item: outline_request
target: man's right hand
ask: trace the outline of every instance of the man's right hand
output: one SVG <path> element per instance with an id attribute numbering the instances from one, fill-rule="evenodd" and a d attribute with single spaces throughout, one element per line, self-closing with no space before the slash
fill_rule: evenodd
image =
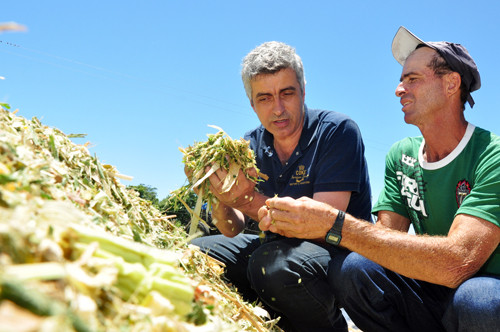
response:
<path id="1" fill-rule="evenodd" d="M 229 173 L 228 171 L 219 168 L 206 179 L 211 183 L 208 189 L 217 199 L 218 203 L 212 205 L 212 217 L 217 221 L 216 226 L 225 236 L 235 236 L 245 228 L 245 214 L 256 220 L 258 207 L 254 208 L 252 202 L 259 207 L 264 204 L 265 198 L 255 191 L 255 183 L 247 178 L 241 169 L 238 172 L 237 178 L 229 190 L 225 191 L 224 184 L 225 180 Z M 190 181 L 196 181 L 196 179 L 191 179 L 192 173 L 186 166 L 184 170 Z M 248 170 L 250 175 L 257 177 L 257 170 L 253 168 Z M 212 172 L 212 166 L 207 166 L 204 173 L 200 178 L 206 175 L 209 171 Z M 193 189 L 198 196 L 199 193 L 199 187 Z"/>
<path id="2" fill-rule="evenodd" d="M 254 198 L 256 193 L 255 190 L 255 183 L 246 177 L 241 168 L 238 172 L 237 179 L 229 190 L 225 192 L 224 183 L 229 172 L 225 170 L 220 168 L 208 178 L 210 182 L 210 190 L 216 197 L 222 203 L 233 208 L 240 209 L 251 202 Z M 253 176 L 257 177 L 257 171 L 253 168 L 248 171 Z"/>

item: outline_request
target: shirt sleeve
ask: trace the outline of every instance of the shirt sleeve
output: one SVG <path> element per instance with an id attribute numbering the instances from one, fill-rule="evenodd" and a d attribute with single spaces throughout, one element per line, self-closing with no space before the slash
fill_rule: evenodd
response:
<path id="1" fill-rule="evenodd" d="M 481 162 L 479 163 L 475 173 L 474 185 L 470 193 L 464 200 L 455 214 L 467 214 L 475 216 L 491 222 L 500 227 L 500 154 L 499 149 L 492 148 L 482 154 Z"/>
<path id="2" fill-rule="evenodd" d="M 378 211 L 389 211 L 397 213 L 405 217 L 409 218 L 406 207 L 402 202 L 400 185 L 397 176 L 397 168 L 396 163 L 400 154 L 399 144 L 395 143 L 391 148 L 386 157 L 386 162 L 384 180 L 384 186 L 372 211 L 375 216 Z"/>
<path id="3" fill-rule="evenodd" d="M 362 178 L 367 176 L 366 161 L 364 155 L 364 146 L 359 128 L 355 122 L 349 118 L 345 118 L 337 124 L 329 123 L 322 134 L 318 145 L 320 158 L 315 169 L 316 175 L 314 187 L 314 192 L 337 191 L 351 191 L 356 192 L 360 190 L 361 183 L 366 179 Z"/>

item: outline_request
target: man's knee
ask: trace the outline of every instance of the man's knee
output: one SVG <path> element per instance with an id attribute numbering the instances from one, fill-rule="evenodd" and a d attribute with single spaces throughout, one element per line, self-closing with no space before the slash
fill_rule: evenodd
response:
<path id="1" fill-rule="evenodd" d="M 300 276 L 291 269 L 291 264 L 289 255 L 287 254 L 288 250 L 280 245 L 278 241 L 261 247 L 253 253 L 249 261 L 248 270 L 248 277 L 255 291 L 262 295 L 273 296 L 280 293 L 284 285 L 300 282 Z"/>
<path id="2" fill-rule="evenodd" d="M 500 280 L 495 278 L 487 277 L 475 277 L 468 280 L 458 287 L 453 300 L 453 304 L 464 310 L 478 310 L 482 311 L 486 310 L 498 313 L 500 305 Z"/>
<path id="3" fill-rule="evenodd" d="M 495 330 L 500 328 L 500 319 L 498 319 L 498 312 L 500 312 L 500 279 L 486 276 L 474 277 L 466 281 L 458 287 L 444 316 L 444 324 L 452 330 L 481 330 L 486 327 L 490 330 Z"/>
<path id="4" fill-rule="evenodd" d="M 354 252 L 346 253 L 342 256 L 340 255 L 330 262 L 328 273 L 328 279 L 331 286 L 336 294 L 347 293 L 351 292 L 353 287 L 363 283 L 370 278 L 369 276 L 373 273 L 372 271 L 377 270 L 379 266 L 362 256 Z"/>
<path id="5" fill-rule="evenodd" d="M 315 282 L 318 280 L 326 280 L 328 266 L 328 262 L 331 258 L 329 252 L 318 245 L 295 239 L 287 239 L 268 243 L 258 248 L 252 255 L 249 261 L 248 270 L 248 277 L 255 291 L 260 294 L 263 298 L 280 297 L 289 290 L 295 289 L 298 287 L 302 287 L 310 282 Z"/>

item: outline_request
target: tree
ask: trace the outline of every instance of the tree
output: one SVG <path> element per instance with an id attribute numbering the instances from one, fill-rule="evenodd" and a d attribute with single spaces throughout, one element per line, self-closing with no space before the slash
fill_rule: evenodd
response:
<path id="1" fill-rule="evenodd" d="M 136 186 L 127 186 L 128 189 L 132 189 L 138 192 L 140 197 L 151 202 L 155 207 L 159 208 L 159 204 L 160 202 L 157 196 L 157 188 L 152 187 L 148 185 L 142 184 L 140 184 Z"/>
<path id="2" fill-rule="evenodd" d="M 191 217 L 189 212 L 174 194 L 164 199 L 159 203 L 159 208 L 161 212 L 170 215 L 176 215 L 176 219 L 182 223 L 180 224 L 186 225 L 190 223 Z M 194 211 L 197 199 L 197 195 L 191 190 L 186 197 L 182 198 L 187 205 Z"/>

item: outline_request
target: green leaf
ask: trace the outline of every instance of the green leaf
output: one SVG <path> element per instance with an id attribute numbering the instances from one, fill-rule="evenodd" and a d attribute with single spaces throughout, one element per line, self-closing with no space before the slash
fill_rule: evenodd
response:
<path id="1" fill-rule="evenodd" d="M 70 138 L 84 138 L 88 135 L 86 134 L 68 134 L 67 137 Z"/>
<path id="2" fill-rule="evenodd" d="M 9 175 L 4 174 L 0 174 L 0 185 L 3 185 L 11 182 L 15 182 L 17 180 Z"/>

